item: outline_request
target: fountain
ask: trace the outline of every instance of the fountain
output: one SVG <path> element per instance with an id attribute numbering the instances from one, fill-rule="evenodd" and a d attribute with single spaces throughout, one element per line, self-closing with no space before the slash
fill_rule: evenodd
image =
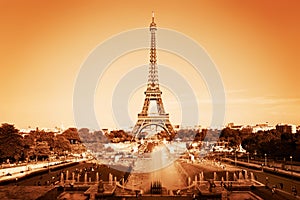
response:
<path id="1" fill-rule="evenodd" d="M 96 172 L 96 182 L 99 182 L 99 172 Z"/>
<path id="2" fill-rule="evenodd" d="M 203 170 L 200 174 L 199 172 L 199 181 L 204 181 L 204 177 Z"/>
<path id="3" fill-rule="evenodd" d="M 199 173 L 199 180 L 201 186 L 202 179 L 202 175 L 203 174 Z"/>
<path id="4" fill-rule="evenodd" d="M 240 180 L 244 179 L 242 172 L 240 170 L 239 174 L 239 178 Z"/>
<path id="5" fill-rule="evenodd" d="M 194 182 L 195 190 L 198 183 L 197 179 L 197 175 L 195 175 L 195 180 Z"/>
<path id="6" fill-rule="evenodd" d="M 248 173 L 246 169 L 245 171 L 245 175 L 244 176 L 245 180 L 248 180 Z"/>
<path id="7" fill-rule="evenodd" d="M 72 172 L 72 181 L 74 184 L 75 180 L 75 174 L 76 173 Z"/>
<path id="8" fill-rule="evenodd" d="M 233 180 L 236 181 L 237 181 L 237 176 L 235 172 L 233 174 Z"/>
<path id="9" fill-rule="evenodd" d="M 250 178 L 252 181 L 256 179 L 255 178 L 253 172 L 250 172 Z"/>
<path id="10" fill-rule="evenodd" d="M 64 176 L 63 172 L 61 173 L 60 182 L 63 183 L 64 181 Z"/>
<path id="11" fill-rule="evenodd" d="M 84 184 L 88 183 L 87 182 L 87 172 L 85 172 L 84 179 Z"/>
<path id="12" fill-rule="evenodd" d="M 124 192 L 125 187 L 124 180 L 124 176 L 122 179 L 122 191 Z"/>
<path id="13" fill-rule="evenodd" d="M 214 172 L 213 179 L 215 182 L 217 180 L 217 176 L 216 172 Z"/>
<path id="14" fill-rule="evenodd" d="M 111 173 L 109 173 L 109 184 L 112 185 L 113 177 Z"/>
<path id="15" fill-rule="evenodd" d="M 70 171 L 66 170 L 66 180 L 70 179 L 69 178 L 69 172 Z"/>
<path id="16" fill-rule="evenodd" d="M 225 184 L 224 181 L 224 177 L 222 175 L 221 179 L 221 183 L 220 184 L 222 188 Z"/>
<path id="17" fill-rule="evenodd" d="M 230 172 L 226 171 L 226 180 L 228 183 L 229 179 L 229 173 Z"/>

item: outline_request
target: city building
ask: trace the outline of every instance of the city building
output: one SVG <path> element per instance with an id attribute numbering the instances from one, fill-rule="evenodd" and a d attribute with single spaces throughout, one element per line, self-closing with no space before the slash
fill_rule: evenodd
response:
<path id="1" fill-rule="evenodd" d="M 268 124 L 269 123 L 264 123 L 262 124 L 257 124 L 254 126 L 252 126 L 252 133 L 256 133 L 260 131 L 265 131 L 274 130 L 275 128 L 275 127 Z"/>
<path id="2" fill-rule="evenodd" d="M 297 132 L 296 125 L 290 124 L 277 124 L 276 126 L 276 130 L 282 133 L 293 133 L 293 134 Z"/>
<path id="3" fill-rule="evenodd" d="M 232 122 L 230 123 L 228 123 L 227 127 L 234 130 L 241 130 L 243 127 L 243 125 L 236 125 Z"/>

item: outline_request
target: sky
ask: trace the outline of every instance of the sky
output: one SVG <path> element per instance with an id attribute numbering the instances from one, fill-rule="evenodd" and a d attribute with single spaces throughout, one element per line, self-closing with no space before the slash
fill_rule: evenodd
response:
<path id="1" fill-rule="evenodd" d="M 18 1 L 1 0 L 0 5 L 0 22 L 1 26 L 0 37 L 0 123 L 13 123 L 18 128 L 36 127 L 75 126 L 73 107 L 73 95 L 76 79 L 84 62 L 97 46 L 118 33 L 138 28 L 148 27 L 151 19 L 151 12 L 155 10 L 155 19 L 158 27 L 175 30 L 191 38 L 204 48 L 214 62 L 223 82 L 226 96 L 226 114 L 224 124 L 231 122 L 238 124 L 254 124 L 267 122 L 273 125 L 280 123 L 300 124 L 300 25 L 300 4 L 298 0 L 285 1 L 281 0 L 271 1 L 240 1 L 236 0 L 197 1 L 187 0 L 183 1 L 165 0 L 142 1 L 138 0 L 117 1 L 57 1 L 40 1 L 36 0 Z M 95 96 L 95 112 L 98 120 L 103 120 L 103 128 L 115 126 L 111 110 L 112 90 L 123 75 L 135 67 L 149 62 L 149 52 L 142 50 L 125 55 L 114 61 L 99 83 Z M 168 65 L 188 80 L 195 93 L 199 105 L 200 125 L 209 126 L 212 113 L 210 94 L 200 76 L 196 76 L 189 64 L 168 52 L 158 51 L 158 64 Z M 167 87 L 162 87 L 164 105 L 173 124 L 181 124 L 179 100 Z M 127 109 L 132 121 L 136 121 L 137 113 L 141 111 L 143 103 L 145 87 L 133 89 Z M 145 74 L 145 84 L 147 79 L 147 74 Z M 165 78 L 159 75 L 160 80 Z"/>

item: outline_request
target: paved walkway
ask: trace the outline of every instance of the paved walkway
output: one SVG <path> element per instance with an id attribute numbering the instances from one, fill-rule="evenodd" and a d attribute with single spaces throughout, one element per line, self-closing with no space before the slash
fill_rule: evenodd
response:
<path id="1" fill-rule="evenodd" d="M 42 170 L 49 167 L 56 166 L 63 164 L 68 164 L 72 162 L 80 162 L 86 160 L 86 159 L 76 159 L 72 160 L 60 161 L 47 162 L 43 162 L 33 163 L 26 166 L 18 166 L 7 168 L 1 169 L 0 172 L 3 175 L 1 176 L 0 177 L 0 182 L 2 181 L 19 179 L 20 178 L 28 175 L 34 172 Z"/>
<path id="2" fill-rule="evenodd" d="M 264 171 L 271 172 L 276 172 L 276 173 L 292 177 L 300 179 L 300 173 L 296 172 L 287 171 L 282 169 L 272 167 L 264 166 L 263 169 Z M 262 166 L 258 164 L 245 162 L 241 161 L 237 161 L 235 162 L 234 160 L 227 158 L 222 159 L 232 163 L 237 163 L 235 164 L 239 165 L 252 168 L 261 169 L 262 169 Z"/>

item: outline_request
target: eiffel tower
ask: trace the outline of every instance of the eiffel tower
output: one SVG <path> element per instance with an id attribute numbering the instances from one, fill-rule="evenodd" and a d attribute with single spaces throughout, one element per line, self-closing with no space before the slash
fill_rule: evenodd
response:
<path id="1" fill-rule="evenodd" d="M 138 135 L 143 132 L 158 132 L 159 130 L 166 131 L 171 138 L 173 138 L 175 134 L 174 130 L 169 120 L 169 114 L 165 112 L 161 96 L 162 92 L 159 88 L 158 71 L 156 56 L 156 39 L 155 35 L 157 30 L 156 25 L 154 21 L 154 12 L 152 12 L 152 21 L 150 25 L 151 40 L 150 51 L 150 59 L 148 79 L 147 88 L 145 92 L 145 98 L 143 107 L 141 113 L 138 114 L 138 119 L 136 124 L 133 129 L 133 134 L 135 134 L 135 137 L 138 138 Z"/>

